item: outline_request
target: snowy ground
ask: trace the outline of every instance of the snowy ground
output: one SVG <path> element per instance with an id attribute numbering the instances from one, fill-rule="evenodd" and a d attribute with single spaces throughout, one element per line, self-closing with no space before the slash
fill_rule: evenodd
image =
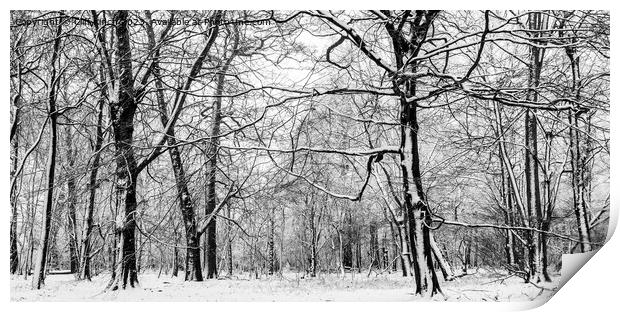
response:
<path id="1" fill-rule="evenodd" d="M 24 280 L 23 276 L 12 276 L 10 283 L 10 297 L 12 301 L 415 301 L 428 299 L 413 295 L 413 281 L 394 273 L 368 277 L 364 274 L 353 274 L 347 273 L 345 277 L 334 275 L 324 275 L 314 278 L 304 278 L 294 273 L 285 274 L 284 277 L 264 277 L 260 279 L 247 279 L 247 274 L 229 279 L 211 280 L 203 282 L 184 282 L 182 278 L 159 277 L 154 273 L 144 273 L 139 276 L 141 287 L 122 291 L 102 292 L 110 275 L 101 275 L 94 278 L 93 282 L 75 281 L 72 275 L 48 275 L 44 289 L 36 291 L 30 288 L 31 278 Z M 444 295 L 438 295 L 429 300 L 450 301 L 522 301 L 541 300 L 552 295 L 560 276 L 553 276 L 554 283 L 541 285 L 525 284 L 522 279 L 512 277 L 505 279 L 505 274 L 488 272 L 481 270 L 474 274 L 464 276 L 449 282 L 441 280 L 441 284 Z"/>

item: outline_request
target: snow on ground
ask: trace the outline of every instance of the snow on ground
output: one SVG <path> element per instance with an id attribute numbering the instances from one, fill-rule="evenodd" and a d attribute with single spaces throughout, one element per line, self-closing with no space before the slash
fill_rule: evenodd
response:
<path id="1" fill-rule="evenodd" d="M 157 273 L 146 273 L 139 275 L 140 287 L 121 291 L 105 292 L 103 290 L 110 276 L 103 274 L 94 278 L 92 282 L 82 281 L 75 281 L 73 275 L 49 275 L 46 279 L 46 284 L 42 290 L 31 290 L 31 277 L 26 280 L 21 276 L 12 276 L 10 283 L 10 297 L 12 301 L 416 301 L 430 299 L 413 295 L 413 280 L 396 273 L 378 275 L 354 274 L 348 273 L 344 276 L 330 275 L 321 275 L 315 278 L 303 278 L 295 273 L 287 273 L 282 277 L 276 276 L 257 279 L 247 279 L 247 274 L 229 278 L 199 282 L 184 282 L 181 271 L 178 278 L 164 276 L 157 278 Z M 437 295 L 429 300 L 448 301 L 522 301 L 541 300 L 549 297 L 555 292 L 560 276 L 553 276 L 554 282 L 541 285 L 525 284 L 522 279 L 515 277 L 506 278 L 506 273 L 495 273 L 479 270 L 477 273 L 461 277 L 449 282 L 441 280 L 441 285 L 444 295 Z"/>

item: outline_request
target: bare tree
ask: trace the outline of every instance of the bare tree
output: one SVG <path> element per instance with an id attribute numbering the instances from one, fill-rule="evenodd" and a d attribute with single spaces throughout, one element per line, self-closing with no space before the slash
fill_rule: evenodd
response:
<path id="1" fill-rule="evenodd" d="M 34 274 L 32 282 L 32 288 L 39 289 L 44 285 L 46 273 L 46 267 L 48 255 L 49 241 L 51 221 L 53 210 L 55 173 L 57 148 L 57 125 L 58 111 L 56 103 L 56 99 L 57 95 L 56 90 L 58 83 L 57 63 L 59 60 L 59 53 L 61 48 L 62 34 L 62 21 L 56 28 L 51 57 L 50 62 L 50 76 L 48 82 L 47 107 L 50 128 L 49 133 L 49 147 L 46 172 L 47 177 L 46 184 L 47 191 L 42 219 L 42 229 L 39 242 L 40 246 L 35 264 Z"/>

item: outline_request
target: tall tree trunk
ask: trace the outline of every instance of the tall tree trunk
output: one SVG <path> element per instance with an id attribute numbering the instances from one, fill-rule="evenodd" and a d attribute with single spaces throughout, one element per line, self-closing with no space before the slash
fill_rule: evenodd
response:
<path id="1" fill-rule="evenodd" d="M 559 187 L 560 181 L 567 159 L 565 159 L 560 168 L 563 169 L 558 173 L 555 184 L 552 184 L 552 175 L 551 171 L 552 157 L 552 145 L 554 136 L 551 131 L 545 133 L 545 142 L 544 163 L 543 163 L 545 175 L 544 174 L 543 193 L 545 199 L 541 226 L 541 230 L 546 231 L 550 231 L 552 217 L 556 199 L 557 197 L 557 188 Z M 547 233 L 541 233 L 541 260 L 543 277 L 546 282 L 550 282 L 551 279 L 548 273 L 548 237 Z"/>
<path id="2" fill-rule="evenodd" d="M 393 79 L 393 89 L 399 95 L 400 105 L 400 162 L 403 178 L 405 220 L 407 224 L 413 257 L 412 264 L 416 285 L 415 293 L 433 295 L 441 291 L 436 273 L 434 268 L 430 240 L 430 231 L 427 225 L 432 222 L 422 185 L 420 166 L 418 139 L 417 102 L 408 99 L 416 95 L 416 81 L 413 77 L 405 80 Z M 392 40 L 397 68 L 402 68 L 409 72 L 415 73 L 417 69 L 417 63 L 408 61 L 415 57 L 420 50 L 420 45 L 427 33 L 437 12 L 433 11 L 416 11 L 416 17 L 410 27 L 412 29 L 410 38 L 405 38 L 401 32 L 395 29 L 393 24 L 387 23 L 386 28 Z"/>
<path id="3" fill-rule="evenodd" d="M 46 197 L 42 219 L 42 227 L 40 239 L 40 247 L 38 251 L 32 283 L 33 289 L 40 289 L 44 284 L 48 252 L 51 221 L 53 213 L 55 166 L 56 166 L 57 140 L 57 119 L 56 96 L 56 81 L 57 77 L 56 64 L 60 57 L 59 52 L 61 40 L 62 28 L 62 23 L 59 23 L 56 30 L 51 60 L 50 59 L 51 71 L 50 79 L 48 83 L 49 88 L 48 99 L 48 109 L 50 125 L 49 136 L 49 147 L 47 165 L 46 171 L 47 175 L 46 188 Z"/>
<path id="4" fill-rule="evenodd" d="M 192 281 L 203 281 L 202 269 L 200 261 L 200 239 L 197 230 L 197 225 L 194 206 L 187 184 L 187 179 L 179 150 L 176 146 L 174 127 L 169 130 L 167 141 L 170 147 L 169 152 L 176 184 L 179 205 L 184 223 L 186 242 L 186 259 L 185 280 Z M 161 120 L 164 125 L 168 124 L 168 119 L 162 90 L 163 86 L 161 80 L 157 79 L 156 84 L 158 91 L 157 97 L 159 104 Z M 155 76 L 159 75 L 158 68 Z"/>
<path id="5" fill-rule="evenodd" d="M 310 258 L 310 277 L 316 277 L 317 269 L 317 243 L 318 245 L 317 236 L 317 224 L 315 224 L 315 219 L 316 215 L 315 208 L 315 204 L 311 198 L 308 202 L 308 196 L 305 204 L 310 207 L 310 213 L 307 219 L 308 220 L 308 224 L 310 228 Z"/>
<path id="6" fill-rule="evenodd" d="M 179 244 L 178 235 L 175 227 L 173 231 L 174 239 L 173 254 L 172 269 L 172 274 L 173 278 L 178 276 L 179 266 L 179 251 L 178 242 Z M 187 266 L 185 269 L 186 273 L 187 271 Z"/>
<path id="7" fill-rule="evenodd" d="M 504 211 L 505 224 L 508 226 L 514 226 L 514 215 L 512 201 L 511 188 L 504 167 L 505 165 L 502 159 L 501 153 L 501 148 L 497 148 L 499 149 L 498 155 L 500 166 L 501 184 L 502 208 Z M 506 230 L 505 247 L 506 257 L 506 261 L 509 268 L 515 268 L 514 235 L 513 230 Z"/>
<path id="8" fill-rule="evenodd" d="M 95 144 L 93 148 L 93 160 L 90 169 L 89 182 L 88 186 L 89 190 L 88 206 L 85 215 L 85 222 L 82 234 L 82 241 L 80 251 L 80 266 L 79 279 L 91 280 L 91 237 L 94 221 L 93 219 L 96 201 L 96 197 L 98 180 L 97 179 L 101 156 L 101 151 L 103 143 L 103 112 L 105 103 L 107 96 L 107 86 L 102 67 L 99 67 L 99 73 L 100 87 L 101 89 L 98 101 L 98 105 L 96 133 Z"/>
<path id="9" fill-rule="evenodd" d="M 227 253 L 226 258 L 227 256 L 227 263 L 228 275 L 231 276 L 233 275 L 233 258 L 232 247 L 233 243 L 232 234 L 232 225 L 229 223 L 228 231 L 227 236 Z M 232 213 L 231 215 L 231 211 L 232 207 L 229 205 L 226 210 L 227 216 L 230 220 Z"/>
<path id="10" fill-rule="evenodd" d="M 355 263 L 356 269 L 358 273 L 361 273 L 362 266 L 362 262 L 361 239 L 360 234 L 361 236 L 361 231 L 359 226 L 355 226 L 354 236 L 355 252 Z"/>
<path id="11" fill-rule="evenodd" d="M 66 218 L 67 216 L 66 232 L 69 237 L 70 268 L 70 272 L 75 274 L 78 273 L 79 267 L 78 242 L 77 237 L 78 237 L 76 213 L 76 205 L 77 197 L 76 190 L 75 153 L 73 146 L 73 136 L 69 127 L 65 127 L 65 135 L 67 171 L 67 213 Z"/>
<path id="12" fill-rule="evenodd" d="M 525 117 L 525 182 L 528 214 L 530 226 L 541 229 L 543 213 L 542 212 L 539 176 L 539 168 L 537 122 L 533 109 L 527 109 Z M 530 47 L 530 59 L 528 81 L 528 100 L 536 102 L 538 99 L 538 89 L 540 77 L 544 57 L 545 49 L 534 45 Z M 529 261 L 529 271 L 531 278 L 534 282 L 539 282 L 544 279 L 542 270 L 541 233 L 528 231 L 526 236 L 528 241 L 529 247 L 528 257 Z M 546 18 L 539 12 L 529 13 L 528 20 L 529 28 L 533 30 L 541 30 L 546 29 Z"/>
<path id="13" fill-rule="evenodd" d="M 14 274 L 17 272 L 19 265 L 19 260 L 17 238 L 17 212 L 18 214 L 16 196 L 16 187 L 14 184 L 10 191 L 11 218 L 10 225 L 10 274 Z M 19 119 L 20 109 L 16 107 L 12 129 L 14 129 L 11 134 L 11 163 L 10 176 L 11 180 L 15 179 L 18 164 L 19 150 Z M 17 99 L 13 102 L 17 104 L 18 100 Z M 18 73 L 19 79 L 21 79 L 21 75 Z M 17 98 L 20 96 L 18 92 Z"/>
<path id="14" fill-rule="evenodd" d="M 586 190 L 584 178 L 584 171 L 585 167 L 584 158 L 582 154 L 580 128 L 579 118 L 583 111 L 579 110 L 576 112 L 569 111 L 568 115 L 569 123 L 569 141 L 571 158 L 572 176 L 573 204 L 580 243 L 579 244 L 581 252 L 588 252 L 592 250 L 590 232 L 586 202 Z M 572 76 L 572 83 L 571 90 L 578 100 L 580 97 L 580 89 L 581 81 L 579 67 L 579 58 L 575 56 L 576 52 L 574 47 L 569 47 L 565 49 L 571 64 Z"/>
<path id="15" fill-rule="evenodd" d="M 351 207 L 347 206 L 345 213 L 345 234 L 346 232 L 345 239 L 343 246 L 342 265 L 344 269 L 352 270 L 353 266 L 353 222 L 351 210 Z"/>
<path id="16" fill-rule="evenodd" d="M 275 232 L 274 207 L 270 207 L 268 216 L 269 220 L 269 224 L 267 241 L 268 255 L 268 271 L 269 275 L 273 275 L 275 272 L 275 241 L 274 243 L 275 236 Z"/>
<path id="17" fill-rule="evenodd" d="M 530 225 L 538 229 L 541 229 L 541 221 L 542 212 L 540 196 L 538 161 L 537 134 L 537 129 L 536 118 L 531 110 L 527 110 L 525 118 L 526 136 L 525 140 L 526 152 L 525 162 L 526 194 L 529 219 Z M 541 281 L 542 275 L 542 261 L 540 249 L 540 242 L 541 238 L 540 233 L 528 231 L 526 236 L 529 244 L 528 253 L 529 266 L 531 278 L 535 283 Z"/>
<path id="18" fill-rule="evenodd" d="M 509 157 L 505 142 L 506 140 L 502 126 L 502 119 L 501 108 L 498 103 L 494 103 L 493 108 L 495 118 L 496 134 L 498 138 L 498 143 L 501 161 L 507 177 L 507 202 L 509 206 L 516 205 L 517 214 L 512 214 L 512 223 L 516 225 L 520 224 L 526 227 L 530 226 L 528 215 L 521 194 L 520 190 L 510 157 Z M 528 271 L 526 267 L 530 264 L 525 259 L 526 252 L 520 248 L 518 249 L 513 243 L 514 262 L 521 267 L 524 271 Z M 520 223 L 516 221 L 518 216 Z"/>
<path id="19" fill-rule="evenodd" d="M 116 187 L 115 194 L 117 206 L 116 225 L 117 248 L 114 269 L 115 273 L 107 288 L 113 290 L 124 288 L 129 284 L 132 288 L 138 285 L 138 280 L 136 263 L 135 232 L 136 191 L 138 172 L 133 147 L 134 115 L 137 107 L 134 97 L 131 51 L 128 24 L 129 19 L 127 11 L 115 11 L 114 16 L 114 22 L 116 34 L 117 64 L 119 72 L 116 101 L 110 102 L 110 112 L 113 130 L 115 148 L 116 170 Z"/>
<path id="20" fill-rule="evenodd" d="M 208 216 L 213 213 L 217 205 L 216 190 L 217 172 L 217 161 L 219 153 L 219 138 L 222 119 L 221 107 L 222 103 L 222 95 L 224 91 L 225 78 L 229 67 L 237 53 L 239 38 L 238 29 L 234 30 L 234 41 L 231 53 L 222 66 L 217 75 L 217 82 L 215 96 L 216 96 L 213 105 L 213 122 L 211 132 L 211 137 L 208 143 L 207 150 L 207 158 L 205 163 L 206 169 L 206 180 L 207 182 L 205 215 Z M 207 279 L 217 278 L 217 254 L 216 217 L 214 216 L 208 224 L 205 232 L 204 245 L 204 256 L 205 266 L 207 270 Z"/>
<path id="21" fill-rule="evenodd" d="M 416 282 L 416 294 L 422 294 L 428 292 L 432 295 L 441 291 L 433 264 L 429 227 L 425 225 L 432 222 L 422 187 L 419 159 L 417 111 L 417 103 L 408 101 L 406 97 L 415 95 L 415 82 L 409 82 L 407 87 L 409 91 L 407 96 L 401 96 L 401 167 L 403 174 L 403 184 L 405 192 L 404 201 L 409 224 L 409 237 L 411 241 L 413 256 L 413 269 Z"/>
<path id="22" fill-rule="evenodd" d="M 12 100 L 12 105 L 15 109 L 13 115 L 13 119 L 10 130 L 11 156 L 11 161 L 10 178 L 12 182 L 15 181 L 18 169 L 19 147 L 19 139 L 21 110 L 20 105 L 23 87 L 22 68 L 22 59 L 18 57 L 17 72 L 17 82 L 18 84 L 16 93 Z M 19 266 L 19 260 L 17 236 L 17 191 L 15 183 L 11 183 L 10 194 L 11 215 L 10 228 L 10 274 L 16 274 Z M 16 45 L 19 46 L 20 42 Z"/>
<path id="23" fill-rule="evenodd" d="M 24 265 L 24 279 L 26 279 L 32 274 L 34 257 L 34 245 L 35 239 L 34 235 L 35 221 L 36 217 L 39 198 L 37 195 L 34 200 L 32 196 L 29 196 L 27 205 L 29 213 L 28 218 L 28 223 L 29 227 L 28 234 L 28 248 L 26 253 L 26 257 Z M 34 193 L 37 185 L 34 181 L 35 181 L 37 177 L 36 172 L 31 179 L 30 188 L 29 192 Z M 38 167 L 40 158 L 36 157 L 33 159 L 34 163 L 34 167 Z"/>

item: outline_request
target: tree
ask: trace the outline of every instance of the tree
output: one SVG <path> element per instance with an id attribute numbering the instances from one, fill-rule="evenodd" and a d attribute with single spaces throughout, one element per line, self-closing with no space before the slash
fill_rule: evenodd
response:
<path id="1" fill-rule="evenodd" d="M 52 53 L 50 60 L 50 77 L 48 81 L 48 91 L 47 106 L 49 123 L 50 127 L 49 134 L 49 143 L 47 165 L 46 172 L 47 176 L 46 187 L 47 188 L 42 222 L 43 225 L 39 242 L 40 246 L 37 256 L 32 284 L 32 288 L 39 289 L 44 285 L 46 272 L 46 268 L 48 253 L 50 229 L 53 210 L 55 171 L 56 164 L 57 144 L 57 126 L 58 110 L 56 104 L 56 88 L 58 84 L 57 69 L 57 63 L 59 60 L 59 53 L 61 48 L 62 32 L 62 22 L 60 22 L 56 28 L 53 44 Z"/>
<path id="2" fill-rule="evenodd" d="M 128 24 L 129 17 L 127 11 L 116 11 L 113 16 L 116 39 L 118 78 L 115 97 L 110 102 L 110 119 L 112 123 L 115 151 L 116 173 L 116 185 L 115 196 L 117 212 L 116 223 L 116 232 L 118 247 L 114 270 L 108 288 L 114 290 L 125 287 L 129 284 L 132 288 L 138 285 L 138 280 L 136 262 L 135 235 L 136 189 L 139 172 L 134 154 L 133 139 L 134 126 L 133 121 L 137 106 L 134 96 L 132 60 Z"/>

